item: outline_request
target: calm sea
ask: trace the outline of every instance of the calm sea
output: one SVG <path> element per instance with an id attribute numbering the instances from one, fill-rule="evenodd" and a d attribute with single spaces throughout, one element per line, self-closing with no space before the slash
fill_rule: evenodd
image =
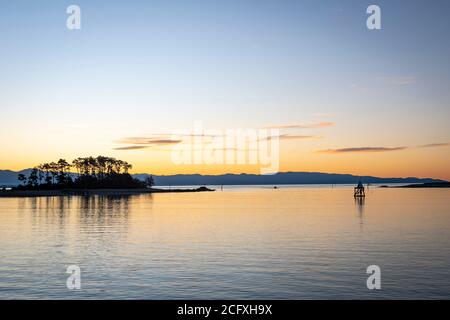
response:
<path id="1" fill-rule="evenodd" d="M 364 201 L 354 201 L 350 187 L 302 186 L 275 189 L 264 187 L 227 188 L 209 193 L 187 193 L 161 194 L 121 197 L 98 197 L 0 198 L 0 299 L 36 298 L 43 299 L 91 299 L 221 299 L 270 299 L 435 298 L 450 298 L 450 189 L 393 189 L 371 188 Z M 368 290 L 366 269 L 370 264 L 381 267 L 381 290 Z M 72 264 L 81 268 L 81 290 L 70 290 L 66 287 L 67 269 Z"/>

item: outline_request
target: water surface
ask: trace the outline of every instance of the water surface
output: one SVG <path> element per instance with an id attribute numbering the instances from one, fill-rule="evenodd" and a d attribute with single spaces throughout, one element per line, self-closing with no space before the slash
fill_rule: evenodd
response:
<path id="1" fill-rule="evenodd" d="M 450 189 L 391 189 L 371 188 L 365 201 L 354 201 L 351 188 L 302 186 L 274 189 L 267 187 L 226 188 L 217 192 L 160 194 L 122 197 L 90 197 L 0 198 L 0 299 L 32 298 L 47 299 L 79 298 L 120 299 L 260 299 L 375 298 L 450 298 Z M 379 265 L 382 273 L 382 290 L 371 291 L 366 288 L 366 268 L 370 265 Z M 67 290 L 65 269 L 70 265 L 78 265 L 81 269 L 81 290 Z"/>

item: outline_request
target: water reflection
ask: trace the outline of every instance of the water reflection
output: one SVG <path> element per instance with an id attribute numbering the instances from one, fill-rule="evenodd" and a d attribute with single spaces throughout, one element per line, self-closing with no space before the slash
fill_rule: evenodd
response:
<path id="1" fill-rule="evenodd" d="M 18 212 L 21 216 L 27 213 L 31 213 L 31 221 L 32 225 L 38 227 L 44 225 L 57 225 L 64 229 L 68 222 L 78 221 L 81 226 L 85 226 L 100 225 L 104 227 L 116 225 L 126 226 L 129 218 L 129 214 L 132 209 L 132 197 L 137 197 L 132 195 L 122 196 L 109 196 L 73 196 L 51 197 L 38 197 L 22 198 L 18 199 Z M 152 195 L 145 195 L 147 201 L 152 202 Z"/>
<path id="2" fill-rule="evenodd" d="M 127 222 L 130 210 L 130 196 L 85 196 L 77 198 L 77 206 L 80 210 L 80 214 L 79 218 L 81 223 L 90 225 L 95 224 L 101 225 L 126 224 Z"/>
<path id="3" fill-rule="evenodd" d="M 365 201 L 365 197 L 355 197 L 355 205 L 358 212 L 358 214 L 360 221 L 361 229 L 364 224 L 364 213 Z"/>
<path id="4" fill-rule="evenodd" d="M 31 212 L 31 222 L 34 227 L 38 227 L 42 224 L 59 225 L 62 229 L 65 226 L 67 217 L 71 213 L 68 209 L 72 207 L 73 197 L 32 197 L 30 198 L 22 198 L 18 199 L 18 210 L 19 214 L 28 214 L 28 211 Z"/>
<path id="5" fill-rule="evenodd" d="M 190 299 L 249 299 L 398 298 L 450 298 L 450 258 L 448 254 L 450 222 L 450 190 L 387 189 L 373 188 L 365 199 L 353 199 L 351 188 L 316 188 L 312 187 L 269 189 L 246 187 L 225 192 L 161 194 L 119 197 L 65 197 L 0 199 L 0 298 L 45 298 Z M 377 292 L 367 290 L 365 269 L 371 264 L 376 264 L 388 271 L 384 289 Z M 75 293 L 65 288 L 67 266 L 73 264 L 82 267 L 82 290 Z"/>

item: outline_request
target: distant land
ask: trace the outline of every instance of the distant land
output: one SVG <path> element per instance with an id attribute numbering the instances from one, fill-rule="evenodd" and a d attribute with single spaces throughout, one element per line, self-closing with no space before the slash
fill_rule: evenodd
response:
<path id="1" fill-rule="evenodd" d="M 313 172 L 285 172 L 272 175 L 240 174 L 208 175 L 192 174 L 162 175 L 153 175 L 156 186 L 210 185 L 272 185 L 295 184 L 356 184 L 360 179 L 364 183 L 379 184 L 402 183 L 425 183 L 446 182 L 443 180 L 428 178 L 417 178 L 413 177 L 403 178 L 385 178 L 369 176 L 358 176 L 347 174 L 333 174 Z M 8 170 L 0 170 L 0 186 L 14 186 L 20 184 L 17 178 L 20 173 L 28 175 L 31 169 L 28 169 L 17 172 Z M 133 177 L 143 180 L 150 174 L 134 174 Z"/>
<path id="2" fill-rule="evenodd" d="M 436 182 L 434 183 L 428 183 L 414 184 L 397 187 L 398 188 L 450 188 L 450 182 Z"/>

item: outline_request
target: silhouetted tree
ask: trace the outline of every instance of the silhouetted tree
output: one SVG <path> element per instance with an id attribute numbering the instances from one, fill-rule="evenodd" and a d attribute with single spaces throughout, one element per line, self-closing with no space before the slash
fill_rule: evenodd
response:
<path id="1" fill-rule="evenodd" d="M 71 166 L 67 161 L 63 159 L 59 159 L 58 163 L 57 161 L 57 165 L 58 173 L 57 180 L 59 184 L 68 184 L 71 179 L 69 173 Z"/>
<path id="2" fill-rule="evenodd" d="M 33 168 L 28 178 L 28 185 L 31 187 L 37 187 L 39 185 L 38 176 L 38 170 L 37 168 Z"/>
<path id="3" fill-rule="evenodd" d="M 18 176 L 18 180 L 24 185 L 26 185 L 27 181 L 27 179 L 25 175 L 23 174 L 19 174 Z"/>
<path id="4" fill-rule="evenodd" d="M 149 177 L 148 175 L 144 181 L 145 186 L 149 188 L 153 187 L 154 185 L 154 181 L 153 176 L 150 175 Z"/>
<path id="5" fill-rule="evenodd" d="M 45 163 L 38 166 L 32 170 L 28 179 L 23 175 L 18 178 L 23 183 L 23 187 L 32 188 L 45 188 L 50 189 L 71 187 L 72 188 L 142 188 L 147 186 L 151 187 L 153 184 L 153 177 L 150 177 L 144 182 L 135 179 L 129 174 L 129 170 L 132 169 L 132 165 L 124 161 L 113 158 L 103 156 L 78 158 L 72 161 L 72 165 L 68 163 L 65 159 L 59 159 L 58 162 Z M 77 172 L 75 181 L 72 180 L 70 168 L 75 168 Z"/>

